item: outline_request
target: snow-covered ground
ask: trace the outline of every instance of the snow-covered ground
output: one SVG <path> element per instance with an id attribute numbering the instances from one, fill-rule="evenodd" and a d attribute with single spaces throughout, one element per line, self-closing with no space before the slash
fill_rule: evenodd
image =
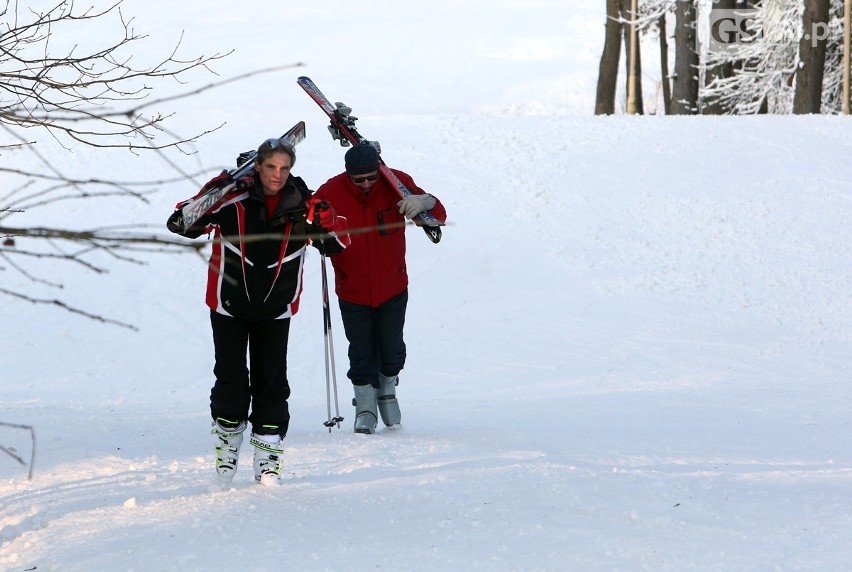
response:
<path id="1" fill-rule="evenodd" d="M 852 529 L 852 453 L 850 442 L 852 323 L 852 196 L 847 165 L 852 139 L 843 117 L 592 117 L 603 7 L 577 8 L 556 0 L 405 3 L 321 0 L 299 7 L 209 1 L 201 14 L 188 3 L 132 0 L 123 4 L 139 29 L 168 44 L 183 28 L 188 53 L 237 50 L 216 69 L 225 77 L 251 69 L 302 61 L 306 66 L 254 78 L 174 105 L 186 132 L 223 120 L 226 127 L 203 140 L 187 163 L 213 174 L 241 151 L 303 119 L 309 126 L 295 171 L 315 187 L 342 168 L 342 150 L 328 138 L 322 114 L 294 82 L 309 74 L 330 97 L 353 106 L 363 133 L 382 142 L 385 160 L 443 199 L 451 218 L 441 243 L 433 246 L 417 228 L 408 231 L 411 296 L 407 324 L 409 360 L 399 389 L 404 429 L 368 436 L 352 434 L 345 342 L 336 308 L 333 317 L 344 428 L 326 430 L 319 257 L 311 253 L 301 311 L 294 319 L 289 353 L 293 416 L 280 487 L 257 487 L 245 461 L 230 491 L 215 488 L 208 410 L 213 352 L 203 294 L 205 263 L 195 256 L 149 256 L 147 266 L 112 262 L 107 276 L 56 265 L 67 288 L 59 293 L 3 267 L 3 286 L 55 298 L 139 327 L 136 332 L 6 297 L 2 299 L 0 421 L 34 426 L 38 437 L 34 479 L 8 456 L 0 456 L 0 570 L 244 570 L 848 570 Z M 185 183 L 166 186 L 146 205 L 108 201 L 31 214 L 71 225 L 145 223 L 160 227 L 176 201 L 196 191 Z M 0 444 L 30 456 L 29 434 L 0 426 Z M 145 174 L 164 168 L 151 158 L 123 158 L 109 167 Z M 86 170 L 102 168 L 92 153 L 73 157 Z"/>

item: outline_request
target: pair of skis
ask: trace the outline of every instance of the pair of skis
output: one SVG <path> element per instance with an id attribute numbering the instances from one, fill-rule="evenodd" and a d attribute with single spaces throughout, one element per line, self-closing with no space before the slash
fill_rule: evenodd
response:
<path id="1" fill-rule="evenodd" d="M 231 179 L 224 184 L 210 189 L 192 198 L 181 207 L 183 229 L 189 228 L 206 213 L 216 209 L 241 191 L 235 188 L 235 180 L 253 173 L 256 151 L 240 154 L 241 165 L 228 172 Z M 361 143 L 378 144 L 369 141 L 360 134 L 355 126 L 356 118 L 351 115 L 351 109 L 340 102 L 334 106 L 310 78 L 303 76 L 296 81 L 330 118 L 329 129 L 334 139 L 338 140 L 342 146 Z M 438 243 L 442 236 L 441 223 L 431 212 L 427 211 L 419 214 L 413 219 L 416 225 L 421 227 L 433 243 Z M 379 171 L 381 175 L 397 191 L 401 198 L 405 198 L 413 194 L 380 158 Z M 306 138 L 305 122 L 300 121 L 278 139 L 285 145 L 295 146 Z"/>
<path id="2" fill-rule="evenodd" d="M 224 184 L 214 187 L 194 197 L 181 206 L 183 230 L 193 226 L 195 222 L 207 213 L 214 210 L 241 192 L 236 187 L 235 181 L 253 173 L 257 150 L 242 153 L 239 158 L 239 164 L 235 169 L 228 171 L 231 179 Z M 305 123 L 301 120 L 277 140 L 283 144 L 295 147 L 299 143 L 305 139 L 306 134 Z"/>
<path id="3" fill-rule="evenodd" d="M 359 133 L 355 126 L 356 117 L 351 116 L 351 108 L 339 102 L 333 105 L 310 78 L 303 76 L 298 78 L 297 82 L 327 115 L 330 120 L 329 130 L 335 140 L 339 141 L 342 147 L 362 143 L 369 143 L 379 147 L 375 142 L 370 142 Z M 427 211 L 419 214 L 413 219 L 416 225 L 421 227 L 433 243 L 438 243 L 442 236 L 441 226 L 444 224 Z M 382 177 L 397 191 L 401 198 L 406 198 L 413 194 L 380 158 L 379 163 L 379 171 Z"/>

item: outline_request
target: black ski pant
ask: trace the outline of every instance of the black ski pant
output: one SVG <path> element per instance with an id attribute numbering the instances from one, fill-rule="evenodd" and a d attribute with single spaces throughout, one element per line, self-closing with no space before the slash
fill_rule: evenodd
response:
<path id="1" fill-rule="evenodd" d="M 291 394 L 287 376 L 287 353 L 290 319 L 247 321 L 227 316 L 211 311 L 211 321 L 215 353 L 215 383 L 211 391 L 210 402 L 212 419 L 222 418 L 233 421 L 249 420 L 255 434 L 278 434 L 282 437 L 286 436 L 290 418 L 287 400 Z"/>
<path id="2" fill-rule="evenodd" d="M 350 365 L 347 375 L 354 385 L 371 385 L 378 386 L 378 373 L 392 378 L 401 371 L 405 363 L 406 349 L 403 333 L 408 297 L 408 290 L 403 292 L 376 308 L 351 303 L 338 299 L 346 337 L 349 343 L 348 354 Z"/>

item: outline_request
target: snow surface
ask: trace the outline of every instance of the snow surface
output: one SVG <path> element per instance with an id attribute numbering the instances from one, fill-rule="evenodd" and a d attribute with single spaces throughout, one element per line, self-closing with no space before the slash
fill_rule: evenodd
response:
<path id="1" fill-rule="evenodd" d="M 184 166 L 208 174 L 232 163 L 235 154 L 303 119 L 309 126 L 295 170 L 314 188 L 341 169 L 343 151 L 329 140 L 322 115 L 294 81 L 309 74 L 330 97 L 352 105 L 365 135 L 381 140 L 387 163 L 407 171 L 446 204 L 451 221 L 439 246 L 408 229 L 411 294 L 406 333 L 410 356 L 399 390 L 404 428 L 368 436 L 352 434 L 345 341 L 336 308 L 333 317 L 344 428 L 326 431 L 319 257 L 311 253 L 301 311 L 294 320 L 289 353 L 292 421 L 280 487 L 254 485 L 247 446 L 232 491 L 215 489 L 208 407 L 213 352 L 203 295 L 205 263 L 195 256 L 146 256 L 147 266 L 110 260 L 106 276 L 52 263 L 66 287 L 60 293 L 4 267 L 3 286 L 55 298 L 139 327 L 137 331 L 106 325 L 55 309 L 1 297 L 3 358 L 0 421 L 34 426 L 38 437 L 34 479 L 8 456 L 0 456 L 0 567 L 3 571 L 254 570 L 844 570 L 852 553 L 852 455 L 850 445 L 852 322 L 852 198 L 847 165 L 852 143 L 845 117 L 593 117 L 594 84 L 603 31 L 603 5 L 581 8 L 561 0 L 488 0 L 414 2 L 317 0 L 308 4 L 212 1 L 204 4 L 133 0 L 122 4 L 139 31 L 151 34 L 151 59 L 186 30 L 182 48 L 189 54 L 236 50 L 215 68 L 224 78 L 252 69 L 303 61 L 303 67 L 260 76 L 171 105 L 179 131 L 191 132 L 225 120 L 225 127 L 202 140 Z M 108 201 L 35 210 L 17 222 L 58 222 L 85 228 L 109 220 L 161 228 L 174 203 L 196 191 L 187 182 L 162 186 L 149 204 Z M 166 168 L 152 158 L 121 156 L 108 168 L 143 178 Z M 53 159 L 92 175 L 104 166 L 99 155 L 80 150 Z M 30 456 L 29 434 L 0 426 L 0 444 Z"/>

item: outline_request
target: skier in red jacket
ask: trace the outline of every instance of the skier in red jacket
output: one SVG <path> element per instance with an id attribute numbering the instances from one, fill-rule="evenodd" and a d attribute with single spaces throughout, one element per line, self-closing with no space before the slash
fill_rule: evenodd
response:
<path id="1" fill-rule="evenodd" d="M 330 256 L 335 276 L 335 287 L 347 340 L 350 365 L 347 375 L 353 384 L 356 410 L 354 432 L 371 434 L 375 432 L 379 414 L 387 427 L 395 427 L 402 421 L 395 391 L 406 357 L 403 329 L 408 297 L 408 279 L 405 257 L 405 221 L 428 209 L 442 223 L 446 218 L 446 211 L 438 199 L 419 188 L 408 174 L 397 170 L 392 171 L 414 195 L 401 200 L 396 190 L 379 174 L 379 153 L 373 145 L 363 143 L 353 146 L 345 155 L 345 171 L 320 186 L 314 197 L 333 204 L 336 212 L 347 219 L 351 243 L 346 249 Z"/>

